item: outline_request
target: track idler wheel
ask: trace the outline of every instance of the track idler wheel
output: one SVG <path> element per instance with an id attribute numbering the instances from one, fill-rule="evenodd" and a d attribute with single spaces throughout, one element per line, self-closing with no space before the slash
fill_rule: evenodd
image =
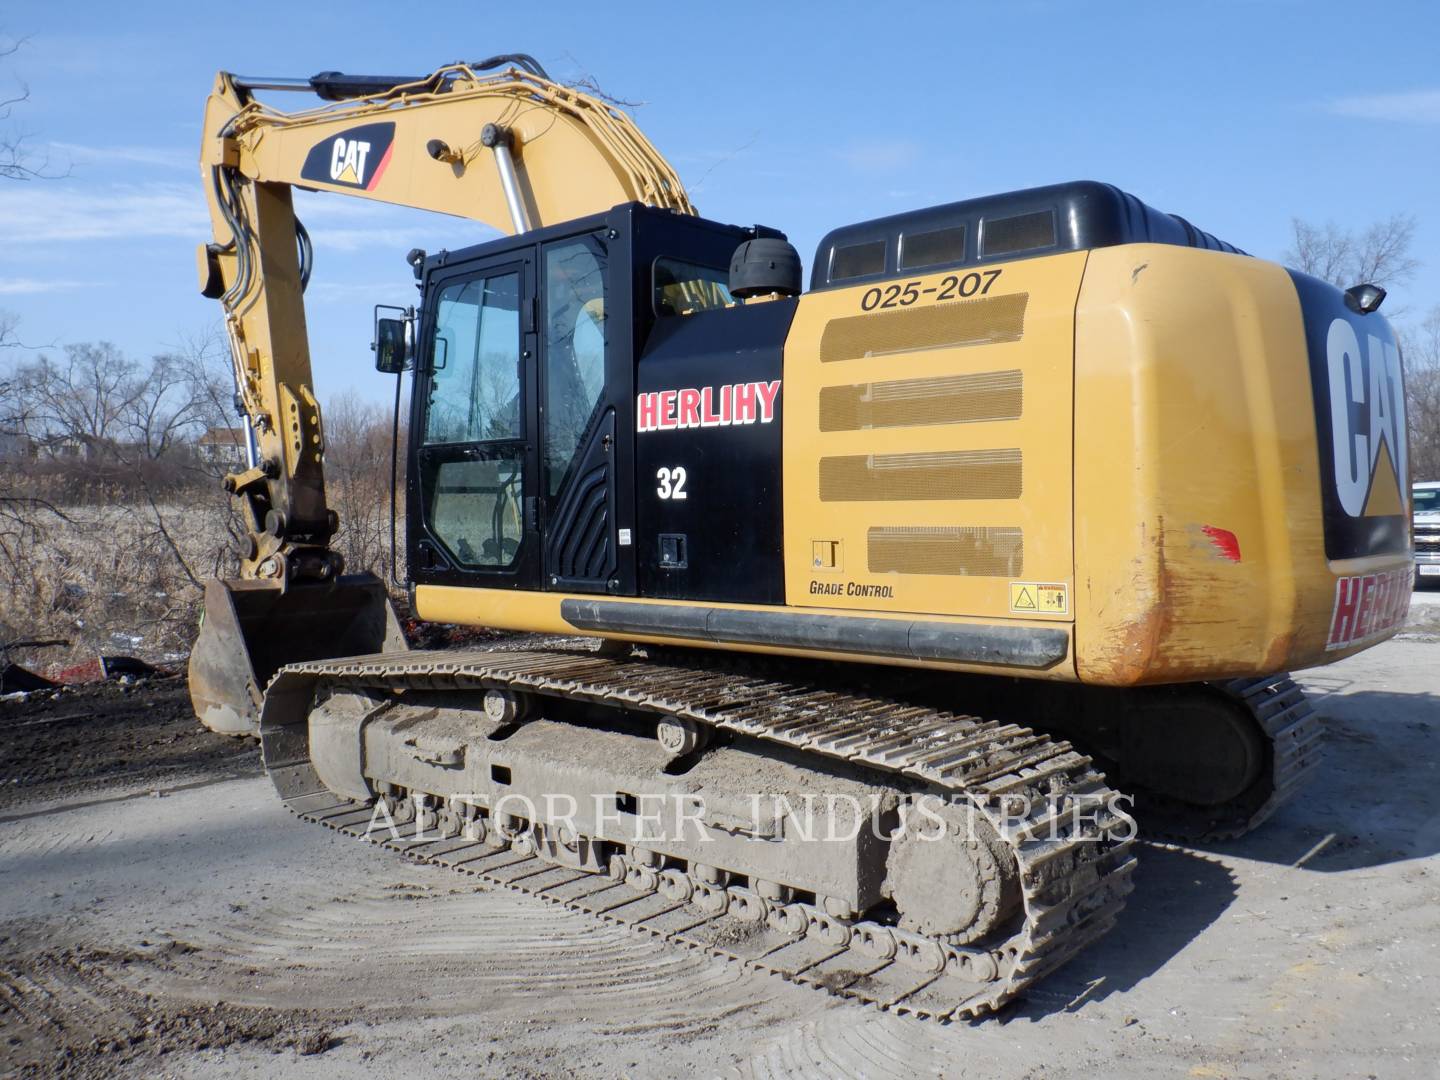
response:
<path id="1" fill-rule="evenodd" d="M 1009 851 L 984 816 L 969 806 L 952 804 L 918 806 L 914 802 L 902 812 L 901 827 L 891 845 L 887 861 L 887 886 L 900 916 L 900 929 L 960 946 L 980 940 L 1003 924 L 1021 905 L 1021 893 L 1016 865 Z"/>
<path id="2" fill-rule="evenodd" d="M 710 733 L 708 729 L 693 719 L 673 716 L 661 716 L 657 723 L 656 736 L 663 749 L 673 758 L 683 758 L 703 748 L 707 744 Z"/>
<path id="3" fill-rule="evenodd" d="M 519 694 L 511 690 L 492 688 L 485 691 L 482 700 L 483 710 L 487 718 L 499 725 L 516 724 L 527 718 L 530 703 L 527 695 Z"/>

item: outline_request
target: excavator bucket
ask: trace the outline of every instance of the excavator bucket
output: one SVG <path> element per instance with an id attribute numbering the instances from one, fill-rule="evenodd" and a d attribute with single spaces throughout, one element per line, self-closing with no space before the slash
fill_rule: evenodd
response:
<path id="1" fill-rule="evenodd" d="M 407 646 L 395 611 L 381 581 L 370 573 L 344 576 L 328 584 L 294 585 L 283 591 L 267 581 L 244 579 L 207 581 L 203 621 L 189 661 L 189 686 L 195 714 L 206 727 L 220 734 L 257 735 L 263 690 L 279 668 L 290 663 L 405 650 Z"/>

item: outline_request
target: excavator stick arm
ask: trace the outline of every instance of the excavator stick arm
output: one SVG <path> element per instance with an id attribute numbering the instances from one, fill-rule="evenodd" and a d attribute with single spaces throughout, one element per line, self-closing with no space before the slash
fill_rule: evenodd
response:
<path id="1" fill-rule="evenodd" d="M 295 187 L 435 211 L 486 223 L 503 232 L 518 232 L 636 201 L 690 215 L 694 211 L 676 173 L 624 113 L 591 94 L 551 81 L 531 58 L 519 54 L 445 67 L 420 78 L 323 73 L 310 79 L 254 79 L 220 72 L 207 102 L 200 162 L 214 236 L 198 251 L 202 293 L 222 302 L 249 451 L 247 467 L 225 479 L 246 527 L 238 579 L 207 590 L 205 625 L 191 666 L 197 712 L 223 729 L 254 722 L 254 695 L 283 662 L 362 653 L 388 645 L 395 618 L 379 581 L 369 576 L 339 581 L 344 564 L 330 542 L 340 525 L 325 496 L 323 423 L 311 372 L 303 297 L 313 253 L 292 201 Z M 289 113 L 255 99 L 255 91 L 309 91 L 330 103 Z"/>

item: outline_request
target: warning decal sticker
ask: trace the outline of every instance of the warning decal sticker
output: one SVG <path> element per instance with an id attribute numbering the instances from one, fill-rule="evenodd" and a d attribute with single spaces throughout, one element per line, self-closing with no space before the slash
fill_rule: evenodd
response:
<path id="1" fill-rule="evenodd" d="M 1022 614 L 1068 614 L 1068 598 L 1067 587 L 1064 583 L 1009 582 L 1011 612 Z"/>

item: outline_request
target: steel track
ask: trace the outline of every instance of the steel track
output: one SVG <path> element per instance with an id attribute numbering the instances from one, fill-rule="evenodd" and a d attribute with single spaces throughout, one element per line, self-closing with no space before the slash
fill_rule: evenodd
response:
<path id="1" fill-rule="evenodd" d="M 412 858 L 442 865 L 841 996 L 926 1018 L 975 1017 L 1001 1007 L 1111 928 L 1131 887 L 1133 822 L 1111 801 L 1113 793 L 1088 759 L 1069 746 L 1021 727 L 800 682 L 579 653 L 478 651 L 398 654 L 292 665 L 280 671 L 267 692 L 261 735 L 267 769 L 287 806 L 306 820 L 381 843 Z M 864 770 L 906 777 L 931 791 L 971 800 L 989 815 L 1015 860 L 1024 903 L 1019 925 L 1003 942 L 962 948 L 868 920 L 838 920 L 803 904 L 778 904 L 732 888 L 723 913 L 680 899 L 687 891 L 619 859 L 607 877 L 541 860 L 522 836 L 497 850 L 495 839 L 398 839 L 370 829 L 374 809 L 328 793 L 310 765 L 305 731 L 309 704 L 320 685 L 385 691 L 500 688 L 690 719 L 720 731 L 785 745 Z M 996 819 L 993 808 L 1002 797 L 1023 795 L 1036 799 L 1031 816 Z"/>
<path id="2" fill-rule="evenodd" d="M 1212 687 L 1242 707 L 1260 730 L 1268 746 L 1268 767 L 1249 789 L 1228 802 L 1211 808 L 1188 804 L 1136 785 L 1128 785 L 1141 800 L 1141 827 L 1144 837 L 1189 844 L 1217 842 L 1237 838 L 1258 827 L 1298 793 L 1323 760 L 1324 728 L 1301 687 L 1284 673 L 1260 678 L 1235 680 Z"/>

